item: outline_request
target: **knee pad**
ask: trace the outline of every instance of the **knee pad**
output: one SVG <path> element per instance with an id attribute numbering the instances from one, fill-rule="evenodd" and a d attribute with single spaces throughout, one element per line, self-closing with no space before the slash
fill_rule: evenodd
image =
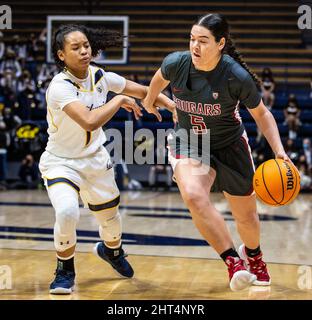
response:
<path id="1" fill-rule="evenodd" d="M 54 241 L 55 247 L 57 251 L 61 252 L 65 251 L 70 248 L 76 244 L 76 226 L 79 219 L 79 209 L 78 205 L 63 202 L 63 203 L 59 205 L 55 208 L 56 216 L 56 220 L 54 228 Z"/>
<path id="2" fill-rule="evenodd" d="M 122 229 L 121 221 L 121 217 L 119 212 L 118 209 L 113 209 L 109 212 L 106 210 L 101 212 L 97 212 L 95 215 L 97 219 L 100 224 L 99 229 L 100 238 L 106 242 L 112 242 L 117 241 L 121 239 Z"/>
<path id="3" fill-rule="evenodd" d="M 65 234 L 61 233 L 60 230 L 59 225 L 56 223 L 55 222 L 54 229 L 54 245 L 57 252 L 63 252 L 76 245 L 77 238 L 76 235 L 76 231 L 75 229 Z"/>

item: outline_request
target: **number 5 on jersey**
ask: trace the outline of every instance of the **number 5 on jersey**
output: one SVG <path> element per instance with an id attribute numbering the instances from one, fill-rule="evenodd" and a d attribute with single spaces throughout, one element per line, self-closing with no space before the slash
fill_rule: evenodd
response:
<path id="1" fill-rule="evenodd" d="M 200 116 L 192 115 L 190 114 L 191 121 L 192 127 L 194 134 L 198 134 L 196 135 L 203 134 L 207 134 L 208 131 L 206 125 L 204 121 L 204 118 Z"/>

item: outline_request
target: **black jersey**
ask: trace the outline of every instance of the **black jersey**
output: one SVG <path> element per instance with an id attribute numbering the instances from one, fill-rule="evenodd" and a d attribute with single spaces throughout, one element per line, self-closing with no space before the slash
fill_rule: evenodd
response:
<path id="1" fill-rule="evenodd" d="M 173 98 L 177 105 L 178 123 L 176 130 L 182 128 L 191 133 L 202 135 L 209 131 L 210 135 L 210 148 L 214 150 L 223 148 L 238 140 L 244 131 L 244 127 L 239 114 L 239 104 L 240 102 L 248 108 L 254 108 L 258 106 L 261 100 L 261 96 L 257 89 L 256 85 L 249 73 L 238 63 L 228 55 L 223 54 L 215 69 L 208 72 L 196 70 L 191 59 L 191 55 L 189 51 L 183 52 L 175 52 L 168 55 L 164 60 L 161 67 L 162 74 L 164 78 L 170 81 Z"/>

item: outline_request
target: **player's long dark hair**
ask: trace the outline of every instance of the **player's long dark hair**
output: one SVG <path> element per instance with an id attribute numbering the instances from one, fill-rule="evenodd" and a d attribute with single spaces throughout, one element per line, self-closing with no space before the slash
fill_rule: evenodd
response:
<path id="1" fill-rule="evenodd" d="M 222 53 L 225 53 L 229 55 L 241 65 L 251 76 L 259 89 L 261 85 L 261 82 L 257 75 L 248 68 L 247 64 L 243 60 L 241 54 L 237 50 L 231 38 L 229 25 L 227 21 L 223 15 L 219 14 L 208 14 L 199 18 L 195 25 L 202 26 L 209 30 L 215 38 L 218 43 L 224 36 L 225 40 L 225 45 L 223 49 L 222 48 Z"/>
<path id="2" fill-rule="evenodd" d="M 53 56 L 56 64 L 58 68 L 62 70 L 65 66 L 64 62 L 58 58 L 58 50 L 63 50 L 66 35 L 72 32 L 79 31 L 83 33 L 87 38 L 90 44 L 92 52 L 92 56 L 95 57 L 97 56 L 100 50 L 104 50 L 110 47 L 122 47 L 124 37 L 117 31 L 108 30 L 104 29 L 95 29 L 87 27 L 83 25 L 67 24 L 69 25 L 62 25 L 53 33 L 52 48 Z"/>

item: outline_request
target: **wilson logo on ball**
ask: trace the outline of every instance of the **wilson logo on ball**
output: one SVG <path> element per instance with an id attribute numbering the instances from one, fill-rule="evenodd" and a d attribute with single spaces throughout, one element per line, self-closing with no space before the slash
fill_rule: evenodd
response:
<path id="1" fill-rule="evenodd" d="M 254 189 L 259 199 L 266 204 L 273 206 L 282 206 L 291 203 L 297 196 L 300 190 L 300 177 L 298 169 L 291 163 L 280 159 L 271 159 L 261 164 L 257 169 L 254 175 L 253 184 Z"/>
<path id="2" fill-rule="evenodd" d="M 287 169 L 287 174 L 286 172 L 287 180 L 287 190 L 292 190 L 294 187 L 294 177 L 291 169 L 289 165 L 285 162 L 284 163 L 284 164 Z"/>

